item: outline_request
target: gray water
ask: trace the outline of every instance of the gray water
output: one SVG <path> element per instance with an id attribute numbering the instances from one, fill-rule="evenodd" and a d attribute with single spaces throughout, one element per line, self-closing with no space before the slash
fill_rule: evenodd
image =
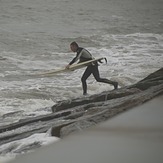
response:
<path id="1" fill-rule="evenodd" d="M 79 45 L 87 49 L 96 57 L 105 57 L 109 60 L 107 64 L 103 64 L 99 67 L 102 77 L 118 81 L 121 87 L 134 83 L 140 80 L 156 70 L 163 67 L 163 1 L 161 0 L 68 0 L 0 0 L 0 126 L 16 122 L 20 119 L 37 116 L 51 112 L 50 107 L 59 100 L 67 99 L 82 96 L 82 91 L 80 79 L 84 69 L 77 70 L 70 73 L 60 74 L 56 76 L 48 78 L 41 78 L 29 77 L 29 74 L 41 72 L 62 67 L 68 64 L 75 55 L 69 50 L 69 44 L 73 41 L 77 41 Z M 96 82 L 92 76 L 88 80 L 88 93 L 91 94 L 99 93 L 106 90 L 113 90 L 112 86 Z M 40 142 L 51 141 L 52 137 L 36 134 L 36 140 L 40 139 Z M 23 143 L 28 146 L 27 139 L 30 141 L 35 141 L 34 136 L 17 143 L 17 148 L 21 148 Z M 15 156 L 14 151 L 10 151 L 9 153 L 5 153 L 1 158 L 11 157 Z M 1 151 L 12 145 L 12 143 L 0 147 Z M 45 137 L 44 141 L 41 136 Z"/>

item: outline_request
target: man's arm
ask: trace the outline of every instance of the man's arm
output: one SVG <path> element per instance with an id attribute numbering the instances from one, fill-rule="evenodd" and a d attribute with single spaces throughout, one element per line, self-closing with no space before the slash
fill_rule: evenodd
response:
<path id="1" fill-rule="evenodd" d="M 75 58 L 73 58 L 71 62 L 68 64 L 71 65 L 76 62 L 79 58 L 79 57 L 78 53 Z"/>
<path id="2" fill-rule="evenodd" d="M 77 53 L 75 58 L 73 58 L 71 62 L 66 66 L 67 69 L 74 63 L 78 60 L 79 60 L 82 54 L 83 49 L 78 53 Z"/>

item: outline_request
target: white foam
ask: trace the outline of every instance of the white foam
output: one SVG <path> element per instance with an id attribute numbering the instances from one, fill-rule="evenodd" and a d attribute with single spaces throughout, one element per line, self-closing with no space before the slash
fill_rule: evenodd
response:
<path id="1" fill-rule="evenodd" d="M 16 156 L 24 153 L 25 152 L 30 152 L 34 151 L 32 149 L 30 150 L 29 146 L 33 145 L 34 147 L 35 145 L 37 149 L 39 146 L 44 146 L 53 143 L 60 140 L 56 137 L 52 137 L 47 133 L 40 133 L 38 134 L 34 134 L 26 138 L 19 140 L 14 141 L 0 146 L 0 150 L 1 156 L 0 154 L 0 159 L 2 162 L 6 162 L 10 160 L 15 158 Z M 38 147 L 37 146 L 38 144 Z"/>
<path id="2" fill-rule="evenodd" d="M 7 124 L 13 123 L 18 121 L 23 118 L 23 119 L 27 117 L 32 117 L 42 115 L 44 115 L 52 112 L 51 109 L 51 105 L 52 107 L 55 103 L 52 99 L 48 100 L 42 99 L 26 99 L 10 98 L 4 98 L 1 102 L 1 109 L 0 116 L 3 117 L 3 121 L 2 125 L 0 122 L 0 126 Z M 13 114 L 14 116 L 11 115 Z M 12 114 L 9 114 L 10 113 Z"/>

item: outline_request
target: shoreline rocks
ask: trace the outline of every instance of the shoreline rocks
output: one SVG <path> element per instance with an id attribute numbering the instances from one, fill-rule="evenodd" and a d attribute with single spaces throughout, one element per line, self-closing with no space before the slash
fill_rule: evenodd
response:
<path id="1" fill-rule="evenodd" d="M 149 100 L 159 95 L 163 94 L 163 67 L 157 71 L 151 74 L 142 80 L 132 85 L 128 86 L 115 90 L 102 92 L 102 93 L 86 97 L 78 98 L 71 100 L 59 101 L 56 105 L 52 106 L 52 113 L 46 115 L 35 117 L 28 119 L 23 119 L 18 122 L 8 125 L 0 127 L 0 145 L 17 140 L 25 138 L 35 133 L 46 133 L 51 127 L 51 135 L 56 137 L 63 138 L 75 132 L 79 132 L 96 125 L 109 119 L 127 110 L 131 109 L 136 106 L 140 105 Z"/>

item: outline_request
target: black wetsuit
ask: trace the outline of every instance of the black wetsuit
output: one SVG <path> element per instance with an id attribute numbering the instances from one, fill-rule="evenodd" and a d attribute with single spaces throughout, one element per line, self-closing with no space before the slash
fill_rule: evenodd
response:
<path id="1" fill-rule="evenodd" d="M 87 94 L 87 85 L 86 81 L 88 77 L 89 77 L 92 73 L 97 82 L 101 82 L 110 84 L 114 85 L 115 90 L 116 89 L 118 85 L 118 83 L 104 78 L 100 78 L 98 67 L 98 63 L 97 62 L 88 66 L 87 67 L 81 79 L 82 83 L 83 90 L 83 94 Z M 71 65 L 78 60 L 79 60 L 79 63 L 84 62 L 90 60 L 94 59 L 93 58 L 92 56 L 86 49 L 79 47 L 77 51 L 76 57 L 74 58 L 73 59 L 69 64 Z"/>

